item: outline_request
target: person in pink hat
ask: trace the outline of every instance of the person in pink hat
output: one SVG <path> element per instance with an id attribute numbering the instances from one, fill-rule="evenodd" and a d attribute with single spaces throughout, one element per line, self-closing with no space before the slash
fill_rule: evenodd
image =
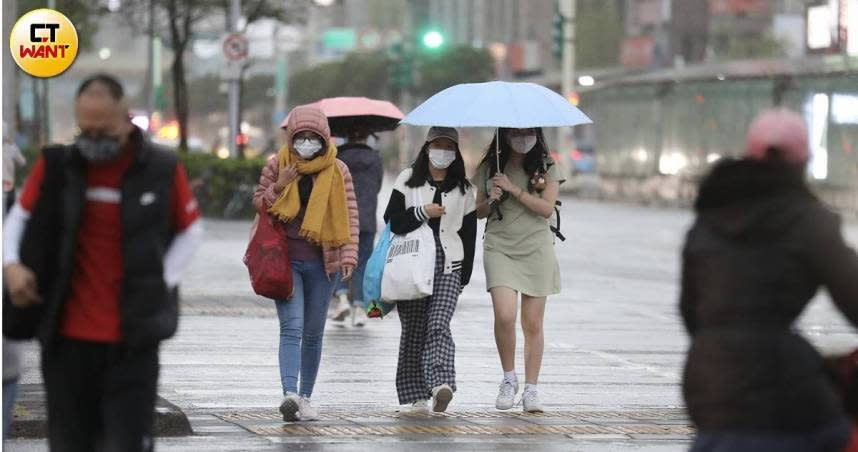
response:
<path id="1" fill-rule="evenodd" d="M 252 202 L 260 215 L 267 214 L 285 229 L 294 288 L 291 299 L 275 301 L 280 327 L 279 361 L 283 398 L 279 408 L 284 421 L 310 421 L 319 419 L 319 413 L 310 403 L 321 358 L 324 330 L 329 302 L 338 278 L 349 280 L 356 265 L 359 242 L 359 218 L 352 177 L 346 165 L 336 158 L 337 150 L 331 137 L 327 118 L 317 106 L 300 106 L 292 110 L 288 118 L 287 143 L 276 155 L 270 157 L 262 173 Z"/>
<path id="2" fill-rule="evenodd" d="M 683 381 L 683 393 L 690 417 L 699 431 L 691 451 L 841 451 L 847 446 L 852 428 L 835 385 L 825 372 L 822 357 L 796 329 L 793 324 L 820 288 L 826 288 L 835 305 L 853 325 L 858 325 L 858 255 L 843 240 L 840 217 L 816 198 L 804 180 L 809 157 L 807 128 L 800 115 L 784 109 L 763 111 L 749 126 L 745 157 L 719 161 L 702 183 L 695 206 L 696 220 L 688 233 L 682 255 L 680 310 L 690 341 Z"/>

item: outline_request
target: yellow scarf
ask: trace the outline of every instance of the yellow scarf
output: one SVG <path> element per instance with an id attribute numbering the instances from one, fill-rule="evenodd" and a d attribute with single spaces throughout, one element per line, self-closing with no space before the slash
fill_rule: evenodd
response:
<path id="1" fill-rule="evenodd" d="M 300 177 L 316 175 L 315 181 L 300 230 L 299 234 L 309 242 L 318 245 L 335 248 L 351 243 L 345 186 L 343 176 L 336 162 L 337 149 L 331 144 L 325 154 L 309 161 L 299 159 L 290 152 L 289 145 L 284 145 L 278 153 L 280 170 L 296 162 L 299 175 L 293 182 L 286 186 L 281 194 L 268 211 L 281 220 L 287 222 L 295 218 L 299 213 L 301 206 L 298 184 Z"/>

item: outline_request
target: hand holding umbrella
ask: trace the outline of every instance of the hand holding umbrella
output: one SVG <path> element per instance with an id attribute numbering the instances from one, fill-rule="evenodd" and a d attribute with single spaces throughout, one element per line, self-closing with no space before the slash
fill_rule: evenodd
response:
<path id="1" fill-rule="evenodd" d="M 503 194 L 503 190 L 499 187 L 493 187 L 490 191 L 488 195 L 489 198 L 491 202 L 497 201 L 501 198 Z"/>
<path id="2" fill-rule="evenodd" d="M 499 205 L 498 203 L 502 198 L 505 192 L 501 188 L 495 185 L 489 192 L 488 197 L 489 199 L 488 204 L 491 210 L 492 215 L 496 215 L 499 221 L 503 220 L 503 216 L 499 209 Z"/>
<path id="3" fill-rule="evenodd" d="M 505 174 L 499 172 L 492 178 L 493 186 L 493 191 L 500 189 L 503 193 L 507 193 L 517 198 L 521 195 L 520 188 L 513 184 Z M 499 204 L 493 200 L 490 205 L 492 212 L 496 214 L 499 221 L 502 221 L 503 216 L 499 209 Z M 502 200 L 503 194 L 497 198 Z"/>
<path id="4" fill-rule="evenodd" d="M 518 193 L 513 192 L 521 189 L 513 184 L 505 174 L 498 172 L 500 173 L 496 173 L 492 180 L 493 180 L 494 186 L 517 197 Z"/>

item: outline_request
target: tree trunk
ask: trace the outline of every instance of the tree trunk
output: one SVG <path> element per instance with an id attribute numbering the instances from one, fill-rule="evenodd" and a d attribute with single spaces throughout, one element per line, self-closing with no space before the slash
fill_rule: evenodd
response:
<path id="1" fill-rule="evenodd" d="M 179 128 L 179 137 L 180 135 L 179 148 L 180 152 L 188 152 L 188 135 L 189 105 L 187 84 L 183 56 L 184 50 L 182 46 L 181 48 L 176 49 L 172 66 L 172 72 L 174 92 L 174 107 Z"/>
<path id="2" fill-rule="evenodd" d="M 184 53 L 191 36 L 191 11 L 184 11 L 180 13 L 176 0 L 169 0 L 165 6 L 168 14 L 170 33 L 174 54 L 174 58 L 171 70 L 174 88 L 174 108 L 178 122 L 180 139 L 179 146 L 179 152 L 188 152 L 188 134 L 187 130 L 189 115 L 189 103 L 184 61 Z"/>

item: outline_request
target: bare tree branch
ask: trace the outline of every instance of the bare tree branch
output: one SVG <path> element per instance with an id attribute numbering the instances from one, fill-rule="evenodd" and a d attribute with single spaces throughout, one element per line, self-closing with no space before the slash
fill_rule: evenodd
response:
<path id="1" fill-rule="evenodd" d="M 198 24 L 212 17 L 213 13 L 221 13 L 227 18 L 229 14 L 229 0 L 141 0 L 123 2 L 123 17 L 136 33 L 148 33 L 150 1 L 154 2 L 156 16 L 153 20 L 157 27 L 155 31 L 173 51 L 173 60 L 170 68 L 173 92 L 173 108 L 179 125 L 181 150 L 187 149 L 188 139 L 188 132 L 187 128 L 190 115 L 189 95 L 185 61 L 185 54 L 197 31 Z M 248 24 L 264 18 L 270 18 L 287 22 L 299 22 L 305 19 L 308 9 L 311 5 L 311 0 L 244 0 L 243 14 L 246 19 L 245 31 Z"/>

